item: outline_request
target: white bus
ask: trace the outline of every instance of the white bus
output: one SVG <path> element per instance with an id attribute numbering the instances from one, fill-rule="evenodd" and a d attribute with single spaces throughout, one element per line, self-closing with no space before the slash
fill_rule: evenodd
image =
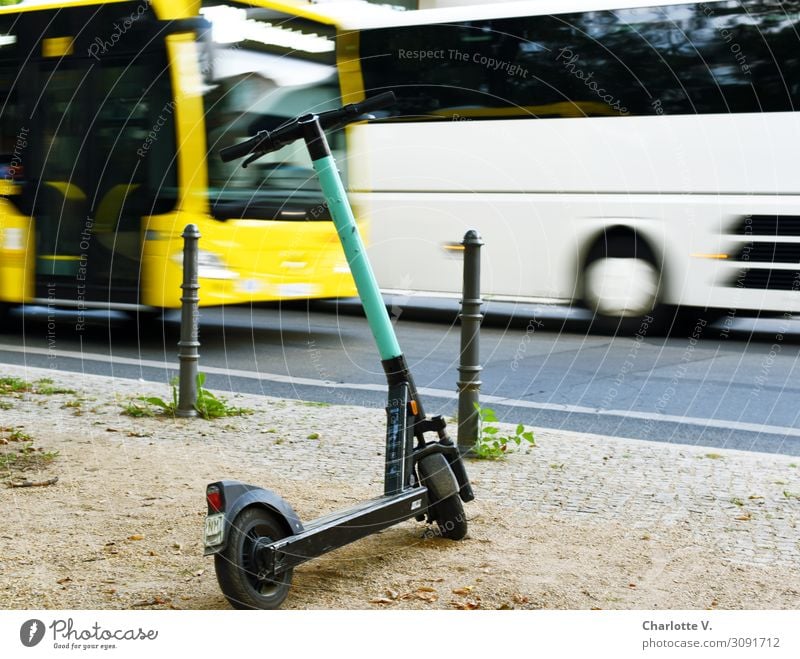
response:
<path id="1" fill-rule="evenodd" d="M 345 102 L 392 89 L 400 99 L 396 107 L 375 121 L 352 127 L 348 132 L 349 184 L 359 219 L 368 223 L 370 251 L 380 285 L 387 292 L 458 295 L 461 283 L 460 238 L 467 228 L 477 228 L 485 240 L 482 287 L 487 297 L 527 302 L 584 303 L 607 325 L 636 327 L 655 310 L 680 306 L 717 311 L 800 312 L 800 117 L 800 0 L 727 0 L 696 2 L 538 0 L 385 14 L 377 19 L 340 21 L 338 59 Z"/>

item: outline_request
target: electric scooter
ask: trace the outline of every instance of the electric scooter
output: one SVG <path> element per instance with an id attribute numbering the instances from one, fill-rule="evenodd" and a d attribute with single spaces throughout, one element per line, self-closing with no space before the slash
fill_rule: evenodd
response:
<path id="1" fill-rule="evenodd" d="M 219 153 L 224 162 L 247 156 L 244 166 L 299 139 L 304 139 L 353 276 L 387 378 L 388 393 L 384 483 L 384 495 L 303 524 L 288 502 L 271 490 L 226 479 L 206 486 L 205 555 L 214 555 L 217 579 L 222 591 L 233 607 L 244 609 L 276 609 L 284 602 L 290 587 L 294 568 L 301 563 L 412 518 L 436 525 L 441 536 L 458 541 L 466 536 L 467 524 L 462 503 L 475 499 L 459 450 L 448 435 L 442 416 L 427 417 L 388 315 L 324 132 L 371 117 L 367 113 L 388 107 L 396 101 L 393 93 L 389 92 L 330 111 L 291 119 L 273 131 L 261 131 L 245 142 L 224 149 Z"/>

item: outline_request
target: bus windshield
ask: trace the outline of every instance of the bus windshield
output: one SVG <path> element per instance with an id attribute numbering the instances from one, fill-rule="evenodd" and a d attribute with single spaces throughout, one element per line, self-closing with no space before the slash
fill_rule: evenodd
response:
<path id="1" fill-rule="evenodd" d="M 212 211 L 218 219 L 235 218 L 299 220 L 330 219 L 322 204 L 322 195 L 303 142 L 299 142 L 267 156 L 245 169 L 240 162 L 224 163 L 216 156 L 220 149 L 242 141 L 260 130 L 273 130 L 289 118 L 305 112 L 319 112 L 339 106 L 340 98 L 335 62 L 334 28 L 263 9 L 231 4 L 209 5 L 200 11 L 212 27 L 205 36 L 203 72 L 205 80 L 205 108 L 209 155 L 208 172 Z M 334 151 L 343 152 L 343 136 L 335 133 L 329 137 Z"/>

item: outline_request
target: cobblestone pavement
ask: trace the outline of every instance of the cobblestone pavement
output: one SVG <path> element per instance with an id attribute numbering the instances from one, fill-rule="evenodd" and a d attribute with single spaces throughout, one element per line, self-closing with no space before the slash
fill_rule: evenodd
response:
<path id="1" fill-rule="evenodd" d="M 543 429 L 536 429 L 536 446 L 497 462 L 469 461 L 468 468 L 479 498 L 496 506 L 600 525 L 612 521 L 654 537 L 676 527 L 691 534 L 706 546 L 713 546 L 722 560 L 748 564 L 797 564 L 800 553 L 800 460 L 786 456 L 668 444 Z M 280 451 L 280 477 L 299 482 L 332 481 L 381 488 L 384 414 L 382 410 L 298 402 L 254 396 L 226 394 L 232 404 L 256 409 L 253 415 L 214 423 L 180 420 L 165 423 L 161 441 L 213 433 L 236 437 L 236 442 L 216 442 L 212 449 L 234 470 L 239 465 L 275 467 L 274 452 L 264 450 L 266 442 Z M 60 431 L 80 432 L 86 424 L 135 423 L 130 417 L 120 416 L 121 404 L 140 394 L 170 397 L 165 385 L 92 376 L 71 376 L 52 371 L 6 366 L 3 373 L 33 379 L 49 376 L 58 384 L 82 388 L 94 415 L 75 416 L 56 405 L 42 401 Z M 14 419 L 14 409 L 3 412 L 4 426 Z M 127 437 L 125 442 L 152 442 L 145 438 Z"/>

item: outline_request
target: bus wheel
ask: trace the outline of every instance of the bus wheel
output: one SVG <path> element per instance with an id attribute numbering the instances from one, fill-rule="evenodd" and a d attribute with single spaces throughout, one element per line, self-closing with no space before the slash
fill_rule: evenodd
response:
<path id="1" fill-rule="evenodd" d="M 13 305 L 5 303 L 0 303 L 0 329 L 15 330 L 19 328 L 20 321 L 13 313 Z"/>
<path id="2" fill-rule="evenodd" d="M 130 323 L 139 327 L 143 330 L 150 331 L 156 329 L 161 329 L 164 313 L 163 309 L 145 307 L 125 312 Z"/>
<path id="3" fill-rule="evenodd" d="M 660 330 L 664 322 L 664 310 L 659 301 L 661 273 L 651 249 L 633 236 L 617 237 L 608 236 L 593 247 L 586 260 L 583 277 L 583 297 L 585 305 L 593 312 L 592 329 L 606 333 L 625 334 L 645 334 Z"/>

